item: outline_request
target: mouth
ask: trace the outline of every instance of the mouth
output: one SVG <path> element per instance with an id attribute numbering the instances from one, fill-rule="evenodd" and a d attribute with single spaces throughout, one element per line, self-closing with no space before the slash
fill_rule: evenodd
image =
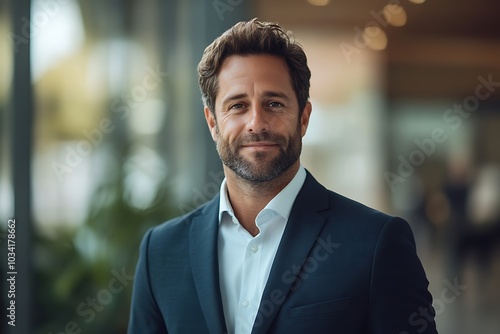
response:
<path id="1" fill-rule="evenodd" d="M 257 142 L 249 143 L 242 145 L 242 148 L 247 148 L 247 149 L 263 151 L 264 150 L 269 150 L 278 147 L 278 144 L 274 142 L 267 142 L 261 141 L 263 142 Z"/>

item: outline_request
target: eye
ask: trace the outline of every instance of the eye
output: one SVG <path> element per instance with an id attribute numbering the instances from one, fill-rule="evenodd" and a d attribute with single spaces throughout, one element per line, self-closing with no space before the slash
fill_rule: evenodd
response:
<path id="1" fill-rule="evenodd" d="M 276 101 L 273 101 L 268 104 L 268 105 L 273 108 L 278 108 L 283 107 L 283 103 L 282 105 L 281 103 Z"/>
<path id="2" fill-rule="evenodd" d="M 239 110 L 244 108 L 244 104 L 240 103 L 235 103 L 237 104 L 230 105 L 229 109 L 232 110 Z"/>

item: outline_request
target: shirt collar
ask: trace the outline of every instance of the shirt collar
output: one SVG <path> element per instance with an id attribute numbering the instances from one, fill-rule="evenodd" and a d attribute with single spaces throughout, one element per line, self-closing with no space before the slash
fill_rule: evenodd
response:
<path id="1" fill-rule="evenodd" d="M 265 207 L 261 212 L 265 210 L 271 210 L 277 213 L 285 219 L 288 220 L 294 201 L 305 181 L 306 177 L 305 169 L 300 165 L 296 174 L 293 178 Z M 234 217 L 234 212 L 227 195 L 226 177 L 222 182 L 220 190 L 219 213 L 219 222 L 222 221 L 223 212 L 229 212 L 227 213 Z"/>

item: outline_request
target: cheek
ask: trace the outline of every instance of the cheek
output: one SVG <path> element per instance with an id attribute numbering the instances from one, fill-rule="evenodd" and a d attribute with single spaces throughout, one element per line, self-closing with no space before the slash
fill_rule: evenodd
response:
<path id="1" fill-rule="evenodd" d="M 242 122 L 241 120 L 234 117 L 227 117 L 223 119 L 222 119 L 219 125 L 220 125 L 220 133 L 224 138 L 228 138 L 231 139 L 236 137 L 244 131 L 244 128 L 245 122 Z"/>
<path id="2" fill-rule="evenodd" d="M 291 119 L 287 122 L 286 127 L 287 131 L 291 137 L 301 136 L 303 131 L 303 129 L 302 125 L 296 117 L 295 119 Z"/>

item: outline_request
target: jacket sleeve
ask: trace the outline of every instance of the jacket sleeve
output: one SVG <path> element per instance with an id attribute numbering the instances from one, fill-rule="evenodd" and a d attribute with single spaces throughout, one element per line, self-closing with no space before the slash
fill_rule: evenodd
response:
<path id="1" fill-rule="evenodd" d="M 369 333 L 376 334 L 411 334 L 415 333 L 424 334 L 436 334 L 435 312 L 432 306 L 432 297 L 428 289 L 429 284 L 422 265 L 416 253 L 415 243 L 411 229 L 407 222 L 400 218 L 391 218 L 385 224 L 381 230 L 375 250 L 372 267 L 372 274 L 370 288 L 369 317 Z"/>
<path id="2" fill-rule="evenodd" d="M 150 229 L 145 235 L 141 243 L 139 260 L 136 269 L 133 288 L 128 334 L 153 334 L 168 333 L 161 313 L 151 287 L 149 269 L 149 242 L 154 229 Z"/>

